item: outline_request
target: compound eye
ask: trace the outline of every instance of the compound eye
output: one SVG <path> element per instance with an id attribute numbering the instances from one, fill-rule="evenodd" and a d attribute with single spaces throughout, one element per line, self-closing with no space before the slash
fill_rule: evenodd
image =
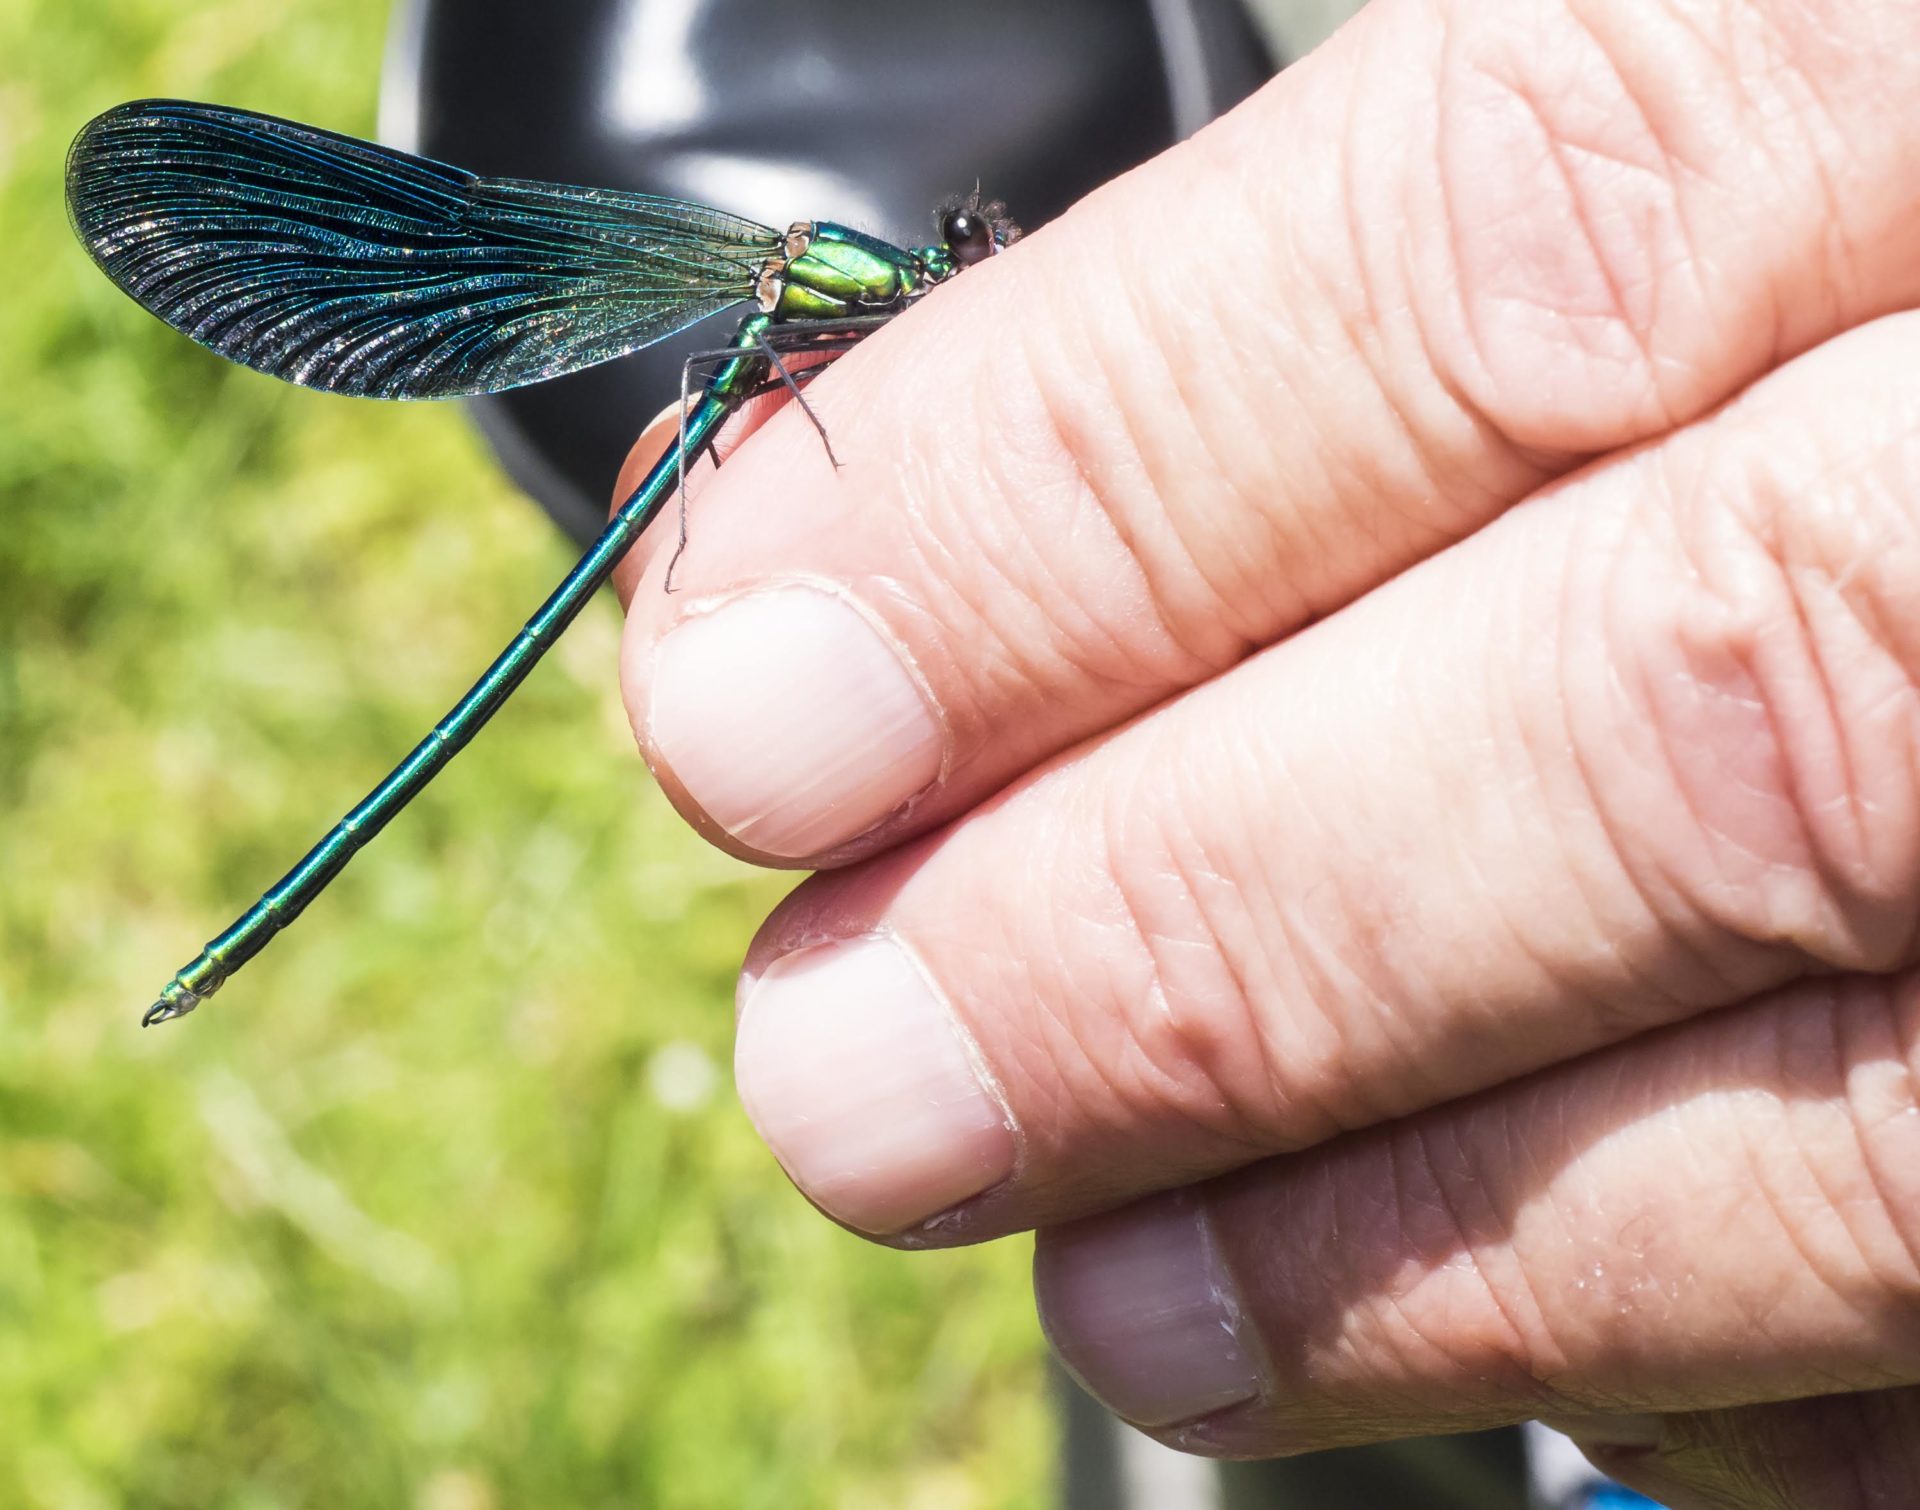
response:
<path id="1" fill-rule="evenodd" d="M 990 222 L 975 211 L 960 208 L 949 213 L 942 223 L 942 237 L 952 254 L 956 264 L 963 267 L 972 265 L 984 260 L 995 251 L 994 231 Z"/>

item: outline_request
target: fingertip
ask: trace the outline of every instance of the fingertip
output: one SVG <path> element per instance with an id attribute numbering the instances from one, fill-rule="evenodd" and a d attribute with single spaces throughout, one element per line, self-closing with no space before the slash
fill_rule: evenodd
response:
<path id="1" fill-rule="evenodd" d="M 948 733 L 906 654 L 880 624 L 844 594 L 815 584 L 787 583 L 690 605 L 663 635 L 634 646 L 625 688 L 636 733 L 653 764 L 700 813 L 744 851 L 788 864 L 818 859 L 883 825 L 936 783 L 945 765 Z"/>
<path id="2" fill-rule="evenodd" d="M 1015 1166 L 1017 1141 L 1010 1117 L 946 1002 L 898 939 L 874 936 L 815 945 L 774 960 L 745 992 L 736 1044 L 736 1083 L 749 1118 L 799 1188 L 820 1208 L 854 1230 L 869 1234 L 896 1233 L 1005 1179 Z"/>

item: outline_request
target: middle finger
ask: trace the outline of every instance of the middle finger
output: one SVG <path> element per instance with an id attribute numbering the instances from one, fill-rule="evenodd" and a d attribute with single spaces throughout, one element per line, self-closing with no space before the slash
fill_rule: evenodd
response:
<path id="1" fill-rule="evenodd" d="M 1818 970 L 1887 970 L 1913 959 L 1920 888 L 1920 605 L 1910 587 L 1920 576 L 1920 316 L 1897 316 L 1791 363 L 1714 419 L 1555 487 L 1472 539 L 1129 729 L 1058 764 L 944 834 L 850 872 L 815 878 L 776 912 L 749 959 L 737 1060 L 742 1100 L 791 1175 L 825 1209 L 858 1229 L 946 1242 L 1047 1223 L 1422 1108 Z"/>

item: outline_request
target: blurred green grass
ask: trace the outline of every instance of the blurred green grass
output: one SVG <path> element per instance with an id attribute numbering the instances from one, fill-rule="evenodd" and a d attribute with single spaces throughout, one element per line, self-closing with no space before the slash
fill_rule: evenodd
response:
<path id="1" fill-rule="evenodd" d="M 755 923 L 784 887 L 709 852 L 679 826 L 633 756 L 614 688 L 617 614 L 596 604 L 494 729 L 215 1007 L 164 1033 L 134 1026 L 157 985 L 409 746 L 559 575 L 569 558 L 550 528 L 494 471 L 457 412 L 306 395 L 217 362 L 139 313 L 100 277 L 69 237 L 59 195 L 64 145 L 95 110 L 140 94 L 203 96 L 369 133 L 385 16 L 376 0 L 0 0 L 0 1354 L 0 1504 L 39 1507 L 525 1506 L 1010 1507 L 1043 1504 L 1051 1443 L 1021 1249 L 903 1257 L 848 1239 L 805 1207 L 752 1137 L 727 1088 L 732 972 Z"/>

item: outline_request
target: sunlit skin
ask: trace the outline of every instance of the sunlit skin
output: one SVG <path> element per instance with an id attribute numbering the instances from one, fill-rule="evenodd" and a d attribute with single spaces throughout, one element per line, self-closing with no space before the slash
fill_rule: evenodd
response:
<path id="1" fill-rule="evenodd" d="M 691 543 L 669 597 L 658 540 L 629 566 L 624 692 L 648 759 L 690 819 L 729 850 L 780 865 L 825 865 L 765 925 L 742 976 L 738 1083 L 749 1113 L 806 1194 L 842 1224 L 906 1248 L 1038 1232 L 1038 1300 L 1054 1346 L 1099 1396 L 1176 1447 L 1249 1457 L 1551 1417 L 1621 1477 L 1675 1506 L 1910 1506 L 1920 1490 L 1920 317 L 1920 74 L 1920 11 L 1845 4 L 1385 0 L 1226 120 L 1103 192 L 850 355 L 809 391 L 845 468 L 819 469 L 806 419 L 788 407 L 697 482 Z"/>

